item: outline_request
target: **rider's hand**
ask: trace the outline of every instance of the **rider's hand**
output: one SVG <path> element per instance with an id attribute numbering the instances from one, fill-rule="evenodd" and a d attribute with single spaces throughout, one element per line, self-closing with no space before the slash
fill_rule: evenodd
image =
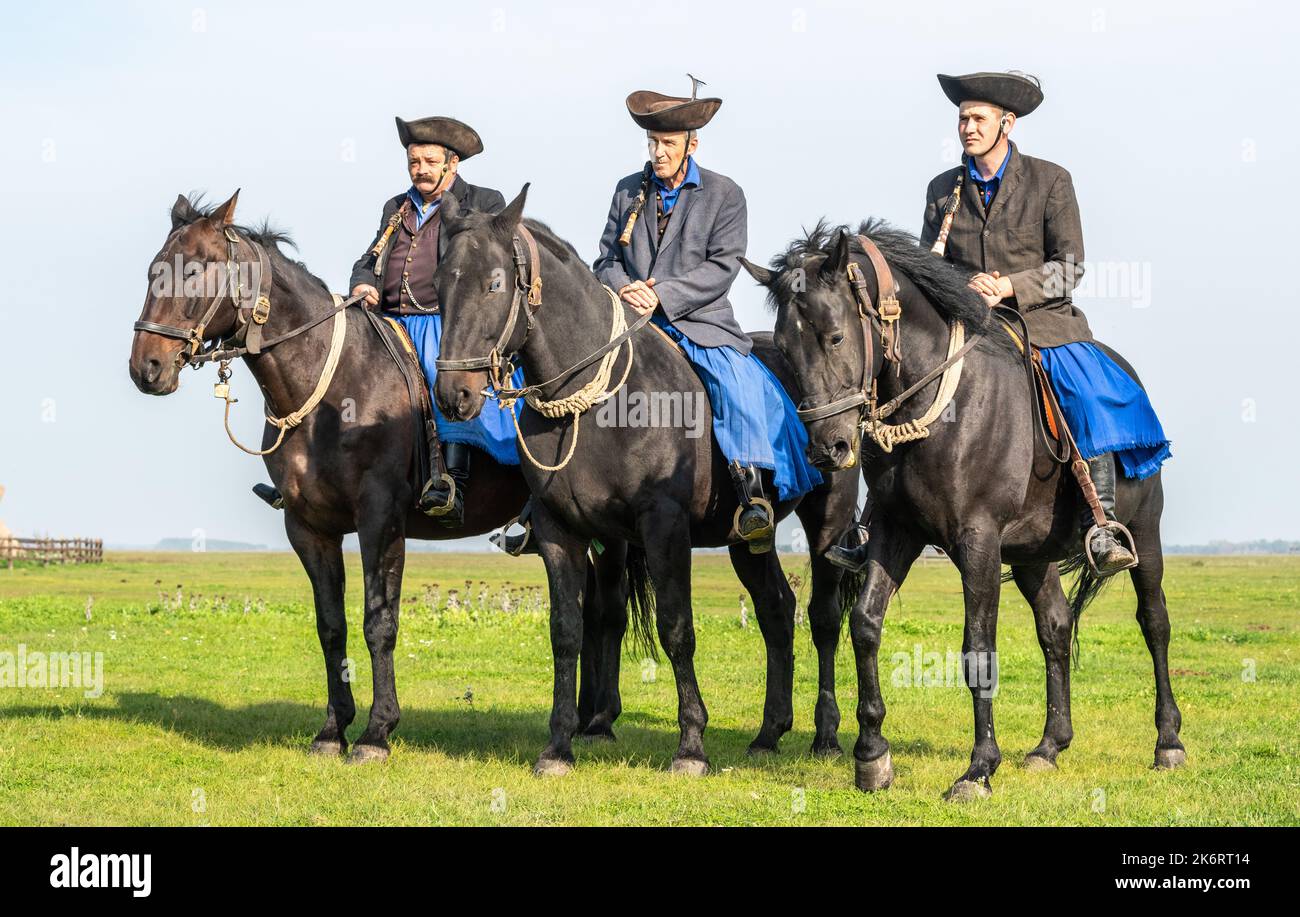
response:
<path id="1" fill-rule="evenodd" d="M 991 276 L 996 280 L 999 293 L 1002 299 L 1014 298 L 1015 292 L 1010 278 L 1001 276 L 998 271 L 994 271 Z"/>
<path id="2" fill-rule="evenodd" d="M 968 287 L 978 293 L 989 308 L 996 306 L 1002 299 L 998 279 L 986 273 L 978 273 L 971 278 Z"/>
<path id="3" fill-rule="evenodd" d="M 379 292 L 374 286 L 362 283 L 355 286 L 351 292 L 351 296 L 364 295 L 364 302 L 369 305 L 376 306 L 379 304 Z"/>
<path id="4" fill-rule="evenodd" d="M 653 280 L 648 283 L 641 281 L 635 281 L 625 286 L 619 290 L 619 295 L 622 300 L 634 308 L 638 313 L 643 315 L 651 311 L 657 306 L 659 301 L 657 296 L 651 288 Z"/>

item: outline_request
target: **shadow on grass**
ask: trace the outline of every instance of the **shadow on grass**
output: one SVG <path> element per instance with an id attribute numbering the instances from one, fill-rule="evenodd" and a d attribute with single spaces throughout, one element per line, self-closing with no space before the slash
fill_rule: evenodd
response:
<path id="1" fill-rule="evenodd" d="M 55 706 L 6 707 L 6 719 L 29 717 L 41 719 L 78 718 L 154 726 L 216 750 L 238 751 L 263 744 L 305 751 L 324 719 L 324 708 L 291 701 L 263 702 L 240 707 L 227 706 L 205 698 L 183 695 L 169 697 L 147 692 L 129 692 L 112 695 L 117 706 L 101 705 L 70 708 Z M 467 705 L 459 708 L 437 709 L 405 708 L 393 744 L 434 751 L 456 758 L 504 761 L 530 767 L 549 739 L 548 710 L 475 709 Z M 616 742 L 590 742 L 574 738 L 575 755 L 580 759 L 666 769 L 679 742 L 674 718 L 628 710 L 615 722 Z M 782 739 L 780 755 L 750 758 L 745 752 L 759 725 L 756 721 L 753 732 L 709 726 L 705 734 L 706 747 L 714 766 L 764 767 L 808 757 L 811 734 L 796 730 Z M 357 719 L 346 731 L 351 742 L 362 734 L 368 709 L 358 709 Z M 911 739 L 906 744 L 914 752 L 929 743 Z M 847 755 L 853 738 L 840 738 Z"/>

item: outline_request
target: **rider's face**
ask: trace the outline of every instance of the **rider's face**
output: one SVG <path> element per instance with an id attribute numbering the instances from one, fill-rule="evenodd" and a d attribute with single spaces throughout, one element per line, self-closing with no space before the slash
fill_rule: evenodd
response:
<path id="1" fill-rule="evenodd" d="M 454 156 L 448 166 L 446 149 L 442 145 L 432 144 L 411 144 L 408 148 L 408 171 L 413 185 L 426 199 L 445 190 L 449 185 L 455 174 L 458 161 Z M 446 176 L 442 173 L 447 165 Z"/>
<path id="2" fill-rule="evenodd" d="M 1002 110 L 989 104 L 980 102 L 963 102 L 959 110 L 959 138 L 962 142 L 965 153 L 970 156 L 981 156 L 987 154 L 998 143 L 1000 130 L 1000 120 L 1003 114 Z"/>
<path id="3" fill-rule="evenodd" d="M 648 154 L 656 176 L 662 180 L 668 180 L 678 172 L 686 156 L 693 154 L 698 144 L 698 138 L 691 138 L 688 132 L 669 132 L 647 131 L 647 144 Z"/>

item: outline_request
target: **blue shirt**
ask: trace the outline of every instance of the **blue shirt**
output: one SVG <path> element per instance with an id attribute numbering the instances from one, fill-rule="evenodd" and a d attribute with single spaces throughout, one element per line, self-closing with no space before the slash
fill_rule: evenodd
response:
<path id="1" fill-rule="evenodd" d="M 422 228 L 424 224 L 437 210 L 441 202 L 441 197 L 429 202 L 425 202 L 420 192 L 413 185 L 406 194 L 413 205 L 413 212 L 415 216 L 417 231 Z"/>
<path id="2" fill-rule="evenodd" d="M 981 194 L 986 208 L 990 205 L 1000 186 L 1001 181 L 1011 155 L 1011 149 L 1009 144 L 1007 153 L 995 174 L 987 180 L 982 178 L 976 166 L 973 158 L 968 158 L 967 163 L 969 177 Z"/>
<path id="3" fill-rule="evenodd" d="M 699 170 L 692 156 L 688 156 L 685 178 L 675 189 L 669 189 L 666 183 L 656 175 L 652 175 L 653 181 L 658 187 L 664 214 L 670 213 L 675 205 L 681 189 L 688 185 L 699 186 L 700 182 Z"/>

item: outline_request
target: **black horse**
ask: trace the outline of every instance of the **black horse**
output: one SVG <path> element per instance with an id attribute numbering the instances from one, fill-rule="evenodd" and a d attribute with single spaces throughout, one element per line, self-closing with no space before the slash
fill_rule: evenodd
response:
<path id="1" fill-rule="evenodd" d="M 274 416 L 305 404 L 327 371 L 335 320 L 345 328 L 337 365 L 321 399 L 296 427 L 281 431 L 268 423 L 261 448 L 270 449 L 283 432 L 283 445 L 265 456 L 265 465 L 284 499 L 286 532 L 312 583 L 319 636 L 325 659 L 328 699 L 325 723 L 310 746 L 314 753 L 334 755 L 348 751 L 345 732 L 356 712 L 347 672 L 342 536 L 358 533 L 364 574 L 364 634 L 372 658 L 374 699 L 366 729 L 351 749 L 350 762 L 381 760 L 389 755 L 388 737 L 400 719 L 393 663 L 407 538 L 444 539 L 479 534 L 501 526 L 518 513 L 529 493 L 518 468 L 500 465 L 484 452 L 474 455 L 474 487 L 462 527 L 451 530 L 415 510 L 413 467 L 418 437 L 408 385 L 373 321 L 361 308 L 336 309 L 326 285 L 277 249 L 285 235 L 232 226 L 238 192 L 222 205 L 202 210 L 182 195 L 171 211 L 172 231 L 150 268 L 151 279 L 177 258 L 200 267 L 210 281 L 236 265 L 261 264 L 271 275 L 262 335 L 269 347 L 244 359 Z M 156 289 L 151 283 L 131 349 L 130 376 L 140 392 L 163 396 L 178 389 L 180 369 L 205 341 L 228 340 L 249 321 L 248 308 L 238 317 L 227 292 Z M 186 344 L 180 344 L 202 320 L 209 319 Z M 277 338 L 306 326 L 307 330 L 276 343 Z"/>
<path id="2" fill-rule="evenodd" d="M 1025 759 L 1028 767 L 1051 767 L 1071 739 L 1069 650 L 1080 614 L 1101 583 L 1082 561 L 1080 520 L 1083 503 L 1075 478 L 1052 454 L 1036 423 L 1036 403 L 1025 359 L 1006 327 L 967 286 L 967 279 L 957 268 L 919 248 L 916 238 L 869 220 L 859 228 L 894 269 L 902 315 L 882 337 L 878 276 L 858 236 L 842 228 L 832 234 L 821 224 L 764 268 L 743 262 L 750 274 L 767 287 L 777 311 L 775 342 L 792 365 L 807 405 L 829 405 L 830 410 L 808 422 L 811 458 L 820 469 L 850 468 L 860 455 L 871 498 L 866 582 L 849 619 L 858 673 L 860 734 L 854 750 L 857 786 L 865 791 L 886 788 L 894 778 L 888 743 L 880 732 L 884 714 L 877 660 L 885 609 L 925 544 L 945 549 L 961 573 L 965 601 L 964 672 L 974 700 L 975 739 L 970 766 L 947 793 L 950 799 L 986 795 L 1001 758 L 994 732 L 991 677 L 996 678 L 996 623 L 1003 562 L 1032 609 L 1046 665 L 1047 709 L 1043 738 Z M 1170 687 L 1167 653 L 1170 630 L 1162 582 L 1163 563 L 1159 527 L 1163 504 L 1161 477 L 1157 474 L 1138 482 L 1119 476 L 1116 513 L 1132 532 L 1141 564 L 1130 570 L 1138 601 L 1137 617 L 1153 660 L 1155 680 L 1156 767 L 1175 767 L 1186 759 L 1178 734 L 1182 720 Z M 978 342 L 967 355 L 951 409 L 922 438 L 885 448 L 862 433 L 858 411 L 835 409 L 875 382 L 880 403 L 896 398 L 946 362 L 955 321 Z M 913 418 L 934 402 L 943 380 L 934 377 L 901 406 L 894 420 Z M 1068 602 L 1063 591 L 1057 563 L 1081 573 Z M 896 367 L 883 359 L 882 344 L 896 338 L 902 355 Z M 866 284 L 866 301 L 861 307 L 850 278 Z M 1131 375 L 1129 364 L 1107 349 Z"/>
<path id="3" fill-rule="evenodd" d="M 709 767 L 701 738 L 707 717 L 695 676 L 690 572 L 692 547 L 729 545 L 733 567 L 752 597 L 768 655 L 764 720 L 750 750 L 775 751 L 779 738 L 792 727 L 793 625 L 795 599 L 774 552 L 751 554 L 732 532 L 738 501 L 727 466 L 711 434 L 693 438 L 670 426 L 603 426 L 589 415 L 549 417 L 529 408 L 521 418 L 522 442 L 538 463 L 522 463 L 536 505 L 531 518 L 550 581 L 554 690 L 550 741 L 537 762 L 537 773 L 566 773 L 573 762 L 571 739 L 582 723 L 575 701 L 575 667 L 581 646 L 593 638 L 582 617 L 583 559 L 593 541 L 627 565 L 639 623 L 648 629 L 649 603 L 655 602 L 655 626 L 677 681 L 680 740 L 672 771 L 699 775 Z M 529 385 L 542 385 L 541 398 L 552 403 L 585 389 L 605 372 L 611 379 L 597 387 L 612 392 L 626 371 L 623 391 L 704 399 L 704 388 L 692 367 L 668 337 L 651 328 L 641 329 L 625 347 L 607 348 L 620 326 L 635 326 L 638 314 L 603 287 L 572 247 L 535 221 L 522 219 L 527 188 L 498 216 L 458 213 L 453 201 L 443 204 L 442 229 L 449 241 L 435 280 L 444 315 L 442 355 L 434 394 L 447 417 L 468 420 L 484 409 L 489 350 L 502 358 L 517 354 Z M 828 474 L 825 483 L 799 500 L 776 504 L 778 517 L 796 511 L 808 536 L 812 568 L 809 619 L 820 659 L 814 752 L 837 753 L 838 710 L 834 698 L 834 655 L 843 612 L 839 589 L 843 573 L 822 555 L 852 520 L 858 485 L 854 474 Z M 606 647 L 596 725 L 606 725 L 617 709 L 617 656 L 624 623 L 607 613 L 601 638 Z M 765 335 L 756 335 L 755 349 L 790 389 L 790 370 Z M 520 318 L 520 290 L 533 287 L 541 280 L 541 304 Z M 564 372 L 606 348 L 617 356 L 612 363 Z"/>

